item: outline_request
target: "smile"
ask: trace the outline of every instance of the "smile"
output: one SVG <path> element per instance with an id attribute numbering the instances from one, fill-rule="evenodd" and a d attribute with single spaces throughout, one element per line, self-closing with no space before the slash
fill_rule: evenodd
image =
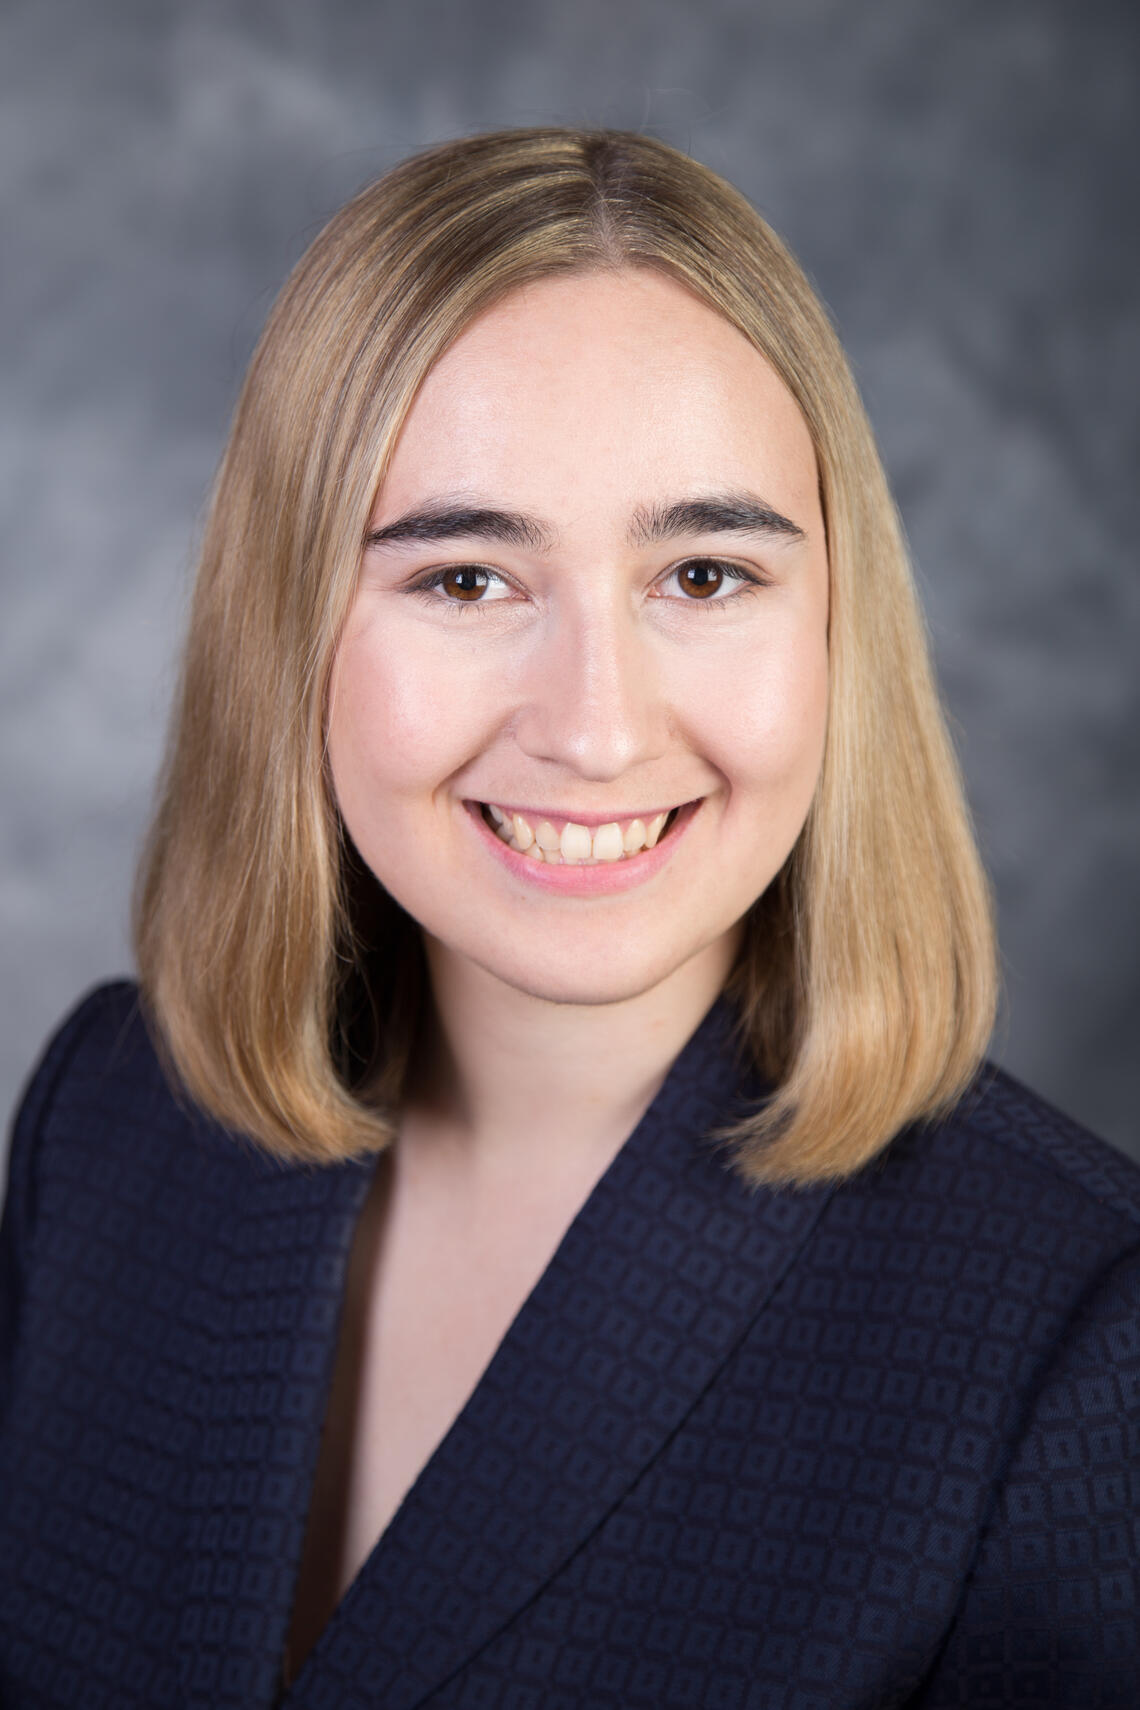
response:
<path id="1" fill-rule="evenodd" d="M 671 830 L 680 809 L 675 808 L 647 815 L 589 825 L 563 816 L 529 813 L 491 803 L 480 803 L 483 820 L 503 844 L 537 862 L 549 865 L 586 866 L 621 862 L 652 848 Z"/>

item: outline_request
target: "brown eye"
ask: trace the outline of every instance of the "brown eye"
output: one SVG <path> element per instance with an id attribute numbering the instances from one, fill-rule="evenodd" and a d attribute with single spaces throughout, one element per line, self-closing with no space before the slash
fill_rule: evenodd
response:
<path id="1" fill-rule="evenodd" d="M 723 566 L 713 560 L 698 559 L 690 561 L 679 568 L 676 573 L 679 585 L 687 595 L 699 600 L 708 598 L 719 591 L 725 579 Z"/>
<path id="2" fill-rule="evenodd" d="M 446 594 L 462 601 L 479 601 L 489 584 L 487 571 L 471 566 L 460 566 L 445 571 L 441 577 L 439 585 Z"/>

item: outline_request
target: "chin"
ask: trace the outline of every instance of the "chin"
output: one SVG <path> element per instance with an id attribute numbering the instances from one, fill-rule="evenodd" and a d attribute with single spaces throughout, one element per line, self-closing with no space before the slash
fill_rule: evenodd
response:
<path id="1" fill-rule="evenodd" d="M 571 960 L 563 959 L 557 969 L 536 961 L 511 961 L 501 958 L 473 958 L 492 977 L 528 997 L 558 1005 L 598 1006 L 631 1002 L 664 983 L 704 948 L 697 946 L 675 954 L 647 958 L 643 950 L 622 956 L 584 954 Z"/>

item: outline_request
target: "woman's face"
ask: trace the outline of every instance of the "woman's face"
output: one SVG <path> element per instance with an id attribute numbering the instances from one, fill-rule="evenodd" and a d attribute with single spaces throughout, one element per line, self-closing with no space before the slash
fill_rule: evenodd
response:
<path id="1" fill-rule="evenodd" d="M 434 366 L 409 414 L 376 506 L 355 597 L 333 666 L 328 749 L 337 800 L 357 849 L 381 883 L 435 940 L 436 956 L 466 958 L 509 986 L 550 1000 L 591 1004 L 632 998 L 676 974 L 694 957 L 732 950 L 738 922 L 783 865 L 805 821 L 821 765 L 827 704 L 828 572 L 814 452 L 802 414 L 776 373 L 736 330 L 679 285 L 646 269 L 551 278 L 517 291 L 477 319 Z"/>

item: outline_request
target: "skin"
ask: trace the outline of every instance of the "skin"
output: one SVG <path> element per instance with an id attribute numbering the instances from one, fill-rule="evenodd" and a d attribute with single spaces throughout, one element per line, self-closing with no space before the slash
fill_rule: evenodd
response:
<path id="1" fill-rule="evenodd" d="M 798 406 L 768 363 L 729 325 L 680 286 L 646 269 L 549 279 L 515 293 L 472 323 L 429 374 L 405 424 L 371 522 L 374 530 L 427 505 L 462 502 L 535 515 L 548 529 L 549 549 L 474 538 L 368 547 L 330 685 L 328 746 L 337 801 L 360 854 L 424 931 L 438 1022 L 426 1066 L 356 1234 L 340 1349 L 291 1642 L 296 1665 L 457 1413 L 578 1208 L 655 1094 L 670 1064 L 721 988 L 737 950 L 741 917 L 782 866 L 805 821 L 821 767 L 827 706 L 828 564 L 813 445 Z M 641 882 L 613 894 L 556 895 L 496 847 L 470 805 L 483 801 L 599 822 L 698 801 L 677 841 Z M 629 538 L 636 509 L 728 492 L 752 493 L 796 526 L 799 534 L 696 533 L 648 545 Z M 755 581 L 725 579 L 716 598 L 696 599 L 674 572 L 696 557 L 726 561 Z M 486 571 L 484 600 L 463 602 L 424 581 L 438 571 L 475 565 Z"/>
<path id="2" fill-rule="evenodd" d="M 732 327 L 679 285 L 645 269 L 547 280 L 511 295 L 472 324 L 429 373 L 402 432 L 372 520 L 373 527 L 454 496 L 544 519 L 555 541 L 547 553 L 478 539 L 371 547 L 333 669 L 328 745 L 338 803 L 359 851 L 384 885 L 423 926 L 459 1100 L 477 1128 L 490 1108 L 502 1130 L 497 1080 L 479 1071 L 497 1033 L 522 1031 L 544 1060 L 568 1037 L 580 1069 L 584 1043 L 667 1023 L 674 1011 L 695 1026 L 731 962 L 737 923 L 782 865 L 805 820 L 820 769 L 827 704 L 827 558 L 814 452 L 800 409 L 770 366 Z M 669 862 L 650 880 L 616 896 L 554 897 L 511 873 L 478 836 L 465 803 L 481 800 L 611 819 L 698 799 L 701 806 Z M 801 528 L 802 540 L 703 533 L 644 547 L 627 539 L 635 509 L 728 490 L 752 492 Z M 732 597 L 696 600 L 668 572 L 697 554 L 721 556 L 766 584 L 732 583 Z M 478 603 L 417 586 L 434 570 L 476 564 L 495 573 Z M 478 1050 L 464 1043 L 474 1021 Z"/>

